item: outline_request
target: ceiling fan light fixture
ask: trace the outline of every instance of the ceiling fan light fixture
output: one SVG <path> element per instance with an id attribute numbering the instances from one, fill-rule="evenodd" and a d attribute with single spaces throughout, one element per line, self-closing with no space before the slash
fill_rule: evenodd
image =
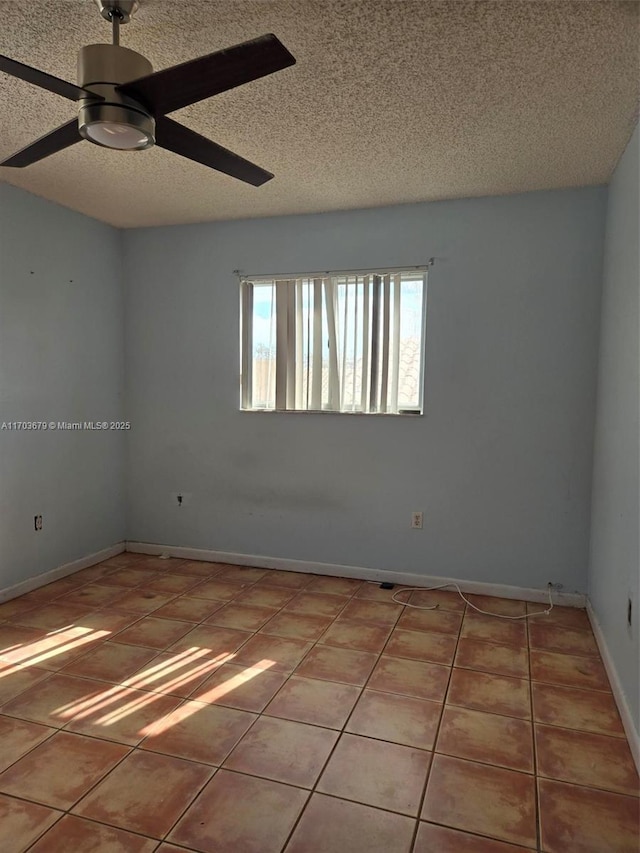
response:
<path id="1" fill-rule="evenodd" d="M 87 140 L 104 147 L 119 150 L 142 150 L 152 147 L 155 143 L 155 122 L 152 117 L 136 110 L 125 106 L 100 103 L 84 105 L 79 111 L 79 132 Z"/>

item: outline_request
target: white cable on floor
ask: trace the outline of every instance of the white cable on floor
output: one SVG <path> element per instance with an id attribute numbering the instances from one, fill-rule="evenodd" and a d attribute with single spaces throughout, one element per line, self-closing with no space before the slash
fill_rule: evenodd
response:
<path id="1" fill-rule="evenodd" d="M 426 592 L 450 587 L 454 587 L 464 602 L 473 609 L 480 613 L 498 618 L 513 620 L 526 619 L 534 616 L 550 614 L 554 606 L 552 598 L 552 585 L 548 584 L 549 607 L 543 610 L 533 612 L 515 616 L 511 616 L 488 612 L 476 606 L 465 597 L 457 583 L 450 582 L 441 585 L 428 588 L 420 587 L 405 587 L 396 591 L 392 597 L 392 601 L 406 607 L 422 610 L 434 610 L 438 609 L 440 605 L 427 606 L 412 604 L 408 602 L 400 601 L 395 597 L 401 593 L 415 591 L 422 592 Z M 374 583 L 379 585 L 379 582 L 369 581 L 369 583 Z"/>

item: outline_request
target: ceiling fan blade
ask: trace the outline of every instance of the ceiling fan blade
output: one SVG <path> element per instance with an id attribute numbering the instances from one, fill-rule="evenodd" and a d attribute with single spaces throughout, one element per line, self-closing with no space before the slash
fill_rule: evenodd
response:
<path id="1" fill-rule="evenodd" d="M 156 122 L 156 145 L 245 182 L 258 187 L 271 179 L 274 175 L 201 135 L 166 117 L 159 117 Z"/>
<path id="2" fill-rule="evenodd" d="M 73 120 L 61 126 L 27 146 L 0 163 L 0 166 L 20 168 L 30 165 L 68 147 L 83 140 L 78 131 L 78 121 L 75 117 Z"/>
<path id="3" fill-rule="evenodd" d="M 77 101 L 87 97 L 102 100 L 102 98 L 87 90 L 44 72 L 4 56 L 0 55 L 0 70 L 15 77 L 19 78 L 39 87 L 71 100 Z"/>
<path id="4" fill-rule="evenodd" d="M 142 102 L 158 116 L 171 112 L 295 64 L 296 60 L 274 34 L 269 34 L 157 72 L 119 86 L 118 91 Z"/>

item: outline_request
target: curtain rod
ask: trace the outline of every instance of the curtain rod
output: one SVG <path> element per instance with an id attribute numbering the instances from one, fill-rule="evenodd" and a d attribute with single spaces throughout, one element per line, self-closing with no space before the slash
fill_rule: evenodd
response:
<path id="1" fill-rule="evenodd" d="M 309 278 L 320 277 L 329 275 L 333 276 L 346 275 L 364 275 L 380 273 L 385 274 L 425 270 L 434 265 L 435 259 L 431 256 L 426 264 L 384 268 L 380 267 L 365 269 L 327 270 L 297 273 L 275 274 L 268 274 L 262 273 L 254 275 L 244 273 L 238 269 L 232 271 L 237 276 L 242 280 L 284 280 L 302 278 Z"/>

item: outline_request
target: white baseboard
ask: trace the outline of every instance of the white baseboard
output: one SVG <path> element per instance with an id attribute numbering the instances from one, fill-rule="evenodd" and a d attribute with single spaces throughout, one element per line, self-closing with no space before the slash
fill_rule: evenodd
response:
<path id="1" fill-rule="evenodd" d="M 614 662 L 609 650 L 604 634 L 591 603 L 587 599 L 587 611 L 601 656 L 622 721 L 631 751 L 638 770 L 640 773 L 640 734 L 635 726 L 631 711 Z"/>
<path id="2" fill-rule="evenodd" d="M 125 542 L 120 542 L 107 548 L 58 567 L 49 571 L 28 579 L 5 589 L 0 590 L 0 603 L 4 602 L 43 586 L 59 579 L 96 564 L 117 555 L 125 550 Z"/>
<path id="3" fill-rule="evenodd" d="M 314 574 L 353 578 L 381 582 L 388 582 L 410 586 L 425 587 L 456 583 L 463 592 L 545 603 L 549 601 L 547 589 L 537 589 L 432 576 L 428 576 L 410 573 L 307 561 L 293 560 L 192 548 L 127 541 L 126 546 L 127 551 L 153 555 L 166 554 L 173 557 L 210 562 L 217 562 Z M 565 606 L 584 607 L 587 598 L 583 594 L 553 593 L 554 603 Z"/>

